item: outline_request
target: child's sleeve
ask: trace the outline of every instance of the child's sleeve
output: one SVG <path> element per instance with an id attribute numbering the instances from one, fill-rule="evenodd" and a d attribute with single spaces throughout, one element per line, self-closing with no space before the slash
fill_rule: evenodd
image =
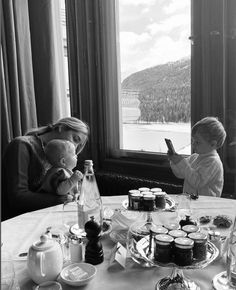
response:
<path id="1" fill-rule="evenodd" d="M 186 179 L 190 185 L 196 188 L 200 188 L 203 187 L 211 181 L 217 173 L 219 169 L 218 163 L 213 159 L 209 158 L 205 160 L 202 160 L 200 166 L 199 166 L 195 169 L 193 169 L 189 163 L 185 160 L 181 160 L 178 164 L 178 166 L 184 174 L 184 179 Z"/>
<path id="2" fill-rule="evenodd" d="M 174 164 L 174 163 L 170 161 L 170 166 L 174 175 L 178 178 L 184 179 L 185 177 L 185 172 L 181 166 L 179 166 L 180 162 L 176 164 Z M 189 160 L 191 156 L 188 157 L 184 159 L 186 163 L 189 163 Z"/>
<path id="3" fill-rule="evenodd" d="M 76 179 L 72 174 L 72 176 L 68 178 L 68 177 L 63 169 L 60 169 L 52 176 L 50 181 L 50 185 L 53 191 L 54 192 L 58 195 L 65 195 L 70 192 L 70 191 L 75 185 L 77 180 Z"/>

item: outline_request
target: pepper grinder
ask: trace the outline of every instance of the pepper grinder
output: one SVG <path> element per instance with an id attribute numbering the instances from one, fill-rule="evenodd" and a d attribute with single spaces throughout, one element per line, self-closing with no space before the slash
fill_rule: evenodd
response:
<path id="1" fill-rule="evenodd" d="M 95 265 L 102 263 L 104 259 L 102 244 L 100 240 L 101 238 L 101 226 L 95 221 L 93 215 L 88 222 L 86 222 L 84 227 L 88 241 L 85 248 L 85 262 Z"/>

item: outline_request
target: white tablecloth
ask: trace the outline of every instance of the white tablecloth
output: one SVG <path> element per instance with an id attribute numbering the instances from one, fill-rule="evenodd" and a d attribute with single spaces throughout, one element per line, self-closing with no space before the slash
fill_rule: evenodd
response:
<path id="1" fill-rule="evenodd" d="M 27 213 L 5 221 L 1 223 L 1 229 L 2 233 L 1 237 L 3 245 L 2 250 L 5 249 L 12 254 L 17 278 L 21 289 L 32 289 L 35 285 L 32 280 L 28 277 L 26 266 L 26 258 L 19 258 L 19 253 L 27 252 L 34 241 L 38 240 L 41 234 L 44 233 L 48 226 L 57 227 L 62 226 L 63 211 L 61 205 Z M 110 253 L 115 244 L 107 235 L 102 240 L 104 255 L 104 262 L 96 266 L 97 270 L 97 276 L 88 285 L 80 287 L 80 289 L 97 290 L 118 290 L 122 289 L 131 290 L 135 289 L 140 290 L 146 290 L 155 289 L 155 285 L 158 280 L 170 274 L 172 269 L 158 267 L 148 268 L 144 268 L 134 262 L 130 259 L 127 260 L 127 265 L 125 269 L 115 262 L 109 267 Z M 229 215 L 233 220 L 236 213 L 236 200 L 208 197 L 201 197 L 197 201 L 191 201 L 192 216 L 197 217 L 204 215 L 210 215 L 215 216 L 221 214 Z M 102 197 L 104 208 L 116 209 L 120 208 L 122 211 L 121 215 L 116 212 L 113 222 L 113 230 L 123 227 L 128 226 L 139 218 L 145 218 L 142 213 L 127 211 L 123 211 L 122 205 L 122 201 L 128 197 L 124 196 L 113 196 L 111 197 Z M 225 269 L 225 263 L 224 259 L 218 259 L 204 269 L 196 270 L 187 270 L 183 273 L 198 283 L 202 290 L 212 289 L 211 281 L 214 276 Z M 153 220 L 158 223 L 166 222 L 169 220 L 173 220 L 177 217 L 175 212 L 169 212 L 163 213 L 155 212 L 153 215 Z M 64 284 L 62 289 L 75 289 Z M 221 234 L 228 235 L 229 230 L 224 230 Z M 173 199 L 178 199 L 177 196 L 172 196 Z"/>

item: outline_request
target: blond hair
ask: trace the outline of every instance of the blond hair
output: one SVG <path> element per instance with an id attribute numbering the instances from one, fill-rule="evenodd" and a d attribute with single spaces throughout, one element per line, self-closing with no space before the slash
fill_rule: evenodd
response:
<path id="1" fill-rule="evenodd" d="M 203 139 L 209 142 L 214 141 L 218 142 L 217 143 L 216 145 L 217 149 L 223 146 L 226 137 L 226 133 L 223 124 L 215 117 L 209 117 L 209 116 L 202 119 L 195 124 L 192 128 L 192 133 L 193 137 L 197 132 L 203 137 Z"/>

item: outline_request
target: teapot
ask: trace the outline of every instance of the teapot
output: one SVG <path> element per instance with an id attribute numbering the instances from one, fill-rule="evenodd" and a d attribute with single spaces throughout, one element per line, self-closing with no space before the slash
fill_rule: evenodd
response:
<path id="1" fill-rule="evenodd" d="M 29 249 L 27 257 L 27 267 L 30 278 L 36 283 L 39 284 L 46 281 L 55 280 L 61 271 L 63 266 L 63 257 L 61 248 L 58 242 L 53 240 L 47 235 L 42 235 L 39 241 L 34 242 Z"/>

